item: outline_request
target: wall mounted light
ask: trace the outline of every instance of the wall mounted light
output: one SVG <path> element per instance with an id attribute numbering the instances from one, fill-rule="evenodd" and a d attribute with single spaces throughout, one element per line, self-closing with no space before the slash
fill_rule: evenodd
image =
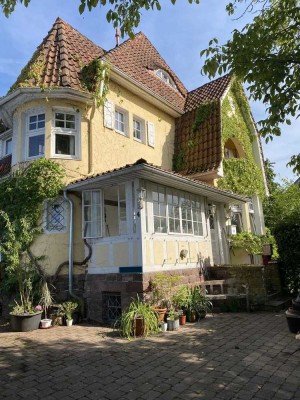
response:
<path id="1" fill-rule="evenodd" d="M 183 248 L 180 252 L 180 256 L 181 260 L 182 260 L 187 257 L 188 253 L 188 250 L 184 249 Z"/>
<path id="2" fill-rule="evenodd" d="M 226 205 L 228 206 L 225 206 L 225 217 L 227 220 L 231 220 L 233 216 L 233 211 L 231 206 L 230 205 Z"/>
<path id="3" fill-rule="evenodd" d="M 143 209 L 144 207 L 144 201 L 146 194 L 146 189 L 142 187 L 141 187 L 137 189 L 137 203 L 138 209 Z"/>
<path id="4" fill-rule="evenodd" d="M 216 205 L 212 203 L 210 204 L 208 204 L 208 216 L 214 216 L 216 212 Z"/>

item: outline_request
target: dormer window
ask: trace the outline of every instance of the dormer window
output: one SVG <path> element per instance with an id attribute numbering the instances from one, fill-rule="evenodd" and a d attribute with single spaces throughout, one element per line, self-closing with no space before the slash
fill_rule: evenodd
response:
<path id="1" fill-rule="evenodd" d="M 156 71 L 156 76 L 160 78 L 163 81 L 172 87 L 172 88 L 177 89 L 175 84 L 173 80 L 169 74 L 165 71 L 161 69 L 160 69 Z"/>

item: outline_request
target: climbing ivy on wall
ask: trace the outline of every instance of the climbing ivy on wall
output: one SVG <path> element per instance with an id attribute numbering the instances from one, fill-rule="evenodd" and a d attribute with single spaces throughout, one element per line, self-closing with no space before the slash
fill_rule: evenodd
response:
<path id="1" fill-rule="evenodd" d="M 4 256 L 3 269 L 3 284 L 8 291 L 15 283 L 15 275 L 16 269 L 20 264 L 23 253 L 28 251 L 34 239 L 41 231 L 40 227 L 42 208 L 43 202 L 47 199 L 53 199 L 58 195 L 63 186 L 63 179 L 64 173 L 62 168 L 58 164 L 53 161 L 44 159 L 39 159 L 31 162 L 28 166 L 17 170 L 8 178 L 0 182 L 0 250 Z"/>
<path id="2" fill-rule="evenodd" d="M 96 60 L 91 61 L 88 65 L 84 66 L 81 71 L 83 84 L 86 88 L 86 89 L 94 94 L 97 108 L 104 103 L 106 99 L 107 94 L 109 90 L 109 83 L 110 69 L 109 65 L 98 59 L 94 59 Z M 101 95 L 100 88 L 103 81 L 103 90 Z"/>
<path id="3" fill-rule="evenodd" d="M 265 191 L 262 171 L 256 163 L 253 156 L 252 149 L 252 143 L 254 136 L 250 130 L 248 121 L 245 121 L 248 115 L 250 123 L 250 110 L 241 85 L 236 79 L 232 84 L 230 90 L 222 104 L 222 149 L 228 139 L 236 138 L 244 151 L 243 157 L 237 158 L 224 159 L 223 163 L 224 171 L 224 177 L 218 180 L 218 187 L 233 191 L 233 192 L 250 196 L 255 193 L 263 197 L 265 196 Z"/>

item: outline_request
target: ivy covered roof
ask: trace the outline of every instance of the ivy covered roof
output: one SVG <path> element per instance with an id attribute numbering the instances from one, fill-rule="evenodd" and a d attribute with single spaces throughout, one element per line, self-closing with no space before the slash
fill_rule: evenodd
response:
<path id="1" fill-rule="evenodd" d="M 53 26 L 23 70 L 15 83 L 10 90 L 11 91 L 19 87 L 70 87 L 74 89 L 82 90 L 81 71 L 82 67 L 92 61 L 93 59 L 101 57 L 104 53 L 103 49 L 95 44 L 60 18 L 57 18 Z"/>

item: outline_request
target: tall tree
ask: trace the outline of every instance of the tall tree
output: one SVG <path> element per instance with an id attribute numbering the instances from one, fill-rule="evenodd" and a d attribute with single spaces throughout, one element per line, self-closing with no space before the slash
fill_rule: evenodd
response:
<path id="1" fill-rule="evenodd" d="M 230 40 L 222 44 L 216 39 L 211 40 L 207 49 L 200 52 L 201 56 L 206 55 L 206 60 L 202 71 L 210 77 L 228 72 L 234 73 L 237 77 L 247 84 L 250 95 L 254 100 L 262 101 L 266 105 L 267 117 L 259 122 L 261 128 L 260 132 L 267 141 L 281 134 L 280 124 L 285 123 L 291 125 L 290 116 L 299 118 L 300 112 L 300 13 L 299 0 L 235 0 L 228 4 L 226 8 L 229 15 L 236 14 L 240 8 L 238 3 L 243 3 L 242 15 L 237 18 L 242 18 L 248 11 L 254 14 L 253 22 L 246 24 L 242 30 L 235 29 Z M 289 164 L 293 167 L 293 171 L 300 173 L 300 154 L 293 156 Z"/>

